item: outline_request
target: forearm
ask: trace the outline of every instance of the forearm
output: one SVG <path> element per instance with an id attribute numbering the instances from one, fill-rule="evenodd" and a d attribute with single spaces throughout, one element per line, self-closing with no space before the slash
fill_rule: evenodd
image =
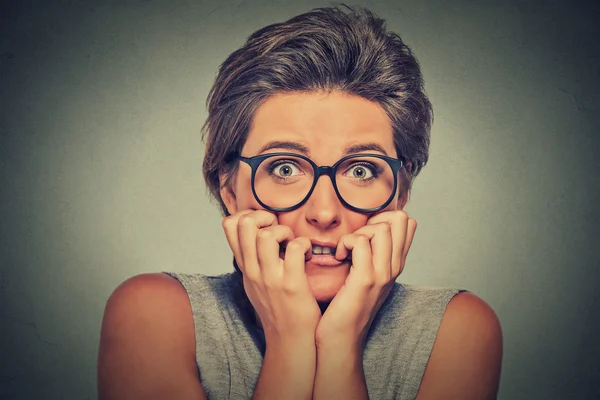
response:
<path id="1" fill-rule="evenodd" d="M 267 343 L 265 355 L 253 396 L 253 400 L 275 399 L 304 400 L 312 398 L 313 389 L 316 367 L 316 350 L 313 337 L 303 340 L 295 341 L 288 344 L 272 343 Z"/>
<path id="2" fill-rule="evenodd" d="M 362 359 L 362 346 L 319 346 L 317 352 L 317 364 L 313 395 L 314 400 L 338 398 L 352 400 L 369 399 L 364 375 Z"/>

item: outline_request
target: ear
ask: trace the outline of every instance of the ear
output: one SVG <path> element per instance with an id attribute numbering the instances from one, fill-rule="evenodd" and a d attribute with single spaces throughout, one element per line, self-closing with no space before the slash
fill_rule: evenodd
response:
<path id="1" fill-rule="evenodd" d="M 232 186 L 232 180 L 228 183 L 226 183 L 226 176 L 221 174 L 219 178 L 220 186 L 220 194 L 221 198 L 225 205 L 230 215 L 237 213 L 237 201 L 235 193 Z"/>

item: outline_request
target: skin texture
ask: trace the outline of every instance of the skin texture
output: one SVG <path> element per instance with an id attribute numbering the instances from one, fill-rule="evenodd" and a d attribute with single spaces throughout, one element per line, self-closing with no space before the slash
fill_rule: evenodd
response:
<path id="1" fill-rule="evenodd" d="M 201 400 L 206 398 L 196 371 L 194 322 L 191 316 L 191 306 L 186 292 L 176 280 L 164 274 L 142 274 L 131 278 L 119 285 L 108 299 L 102 323 L 99 347 L 97 380 L 98 386 L 98 399 L 103 400 L 130 400 L 191 399 Z"/>
<path id="2" fill-rule="evenodd" d="M 251 192 L 251 167 L 242 164 L 231 186 L 222 186 L 221 195 L 231 215 L 223 224 L 229 243 L 244 274 L 244 285 L 266 334 L 267 345 L 296 334 L 304 338 L 314 333 L 317 361 L 312 398 L 368 398 L 362 367 L 362 353 L 366 334 L 374 316 L 389 293 L 391 287 L 403 269 L 416 228 L 416 222 L 403 211 L 407 196 L 399 196 L 384 210 L 373 216 L 354 212 L 341 205 L 328 178 L 321 176 L 310 199 L 298 209 L 275 215 L 262 210 Z M 309 157 L 319 165 L 332 165 L 343 156 L 344 148 L 369 141 L 378 143 L 389 156 L 395 157 L 391 123 L 381 106 L 362 98 L 338 92 L 278 94 L 272 97 L 259 107 L 241 155 L 248 157 L 260 154 L 264 145 L 273 140 L 297 142 L 310 149 Z M 501 365 L 502 343 L 500 324 L 492 309 L 474 294 L 462 292 L 452 300 L 444 316 L 431 358 L 425 373 L 418 399 L 494 399 L 498 389 Z M 306 238 L 337 243 L 336 258 L 343 261 L 352 252 L 352 260 L 334 268 L 315 266 L 309 260 L 310 245 Z M 288 242 L 288 254 L 259 261 L 261 251 L 275 253 L 279 244 Z M 307 287 L 325 311 L 320 319 L 306 292 Z M 269 299 L 264 293 L 281 293 Z M 309 369 L 297 373 L 311 375 Z M 293 319 L 297 315 L 305 315 L 304 319 Z M 304 272 L 301 253 L 305 255 Z M 268 151 L 290 151 L 276 148 Z M 287 325 L 289 330 L 278 330 Z M 295 252 L 289 252 L 291 243 Z"/>
<path id="3" fill-rule="evenodd" d="M 384 210 L 372 215 L 353 212 L 341 204 L 328 177 L 321 177 L 309 200 L 297 210 L 275 214 L 262 209 L 251 193 L 251 167 L 242 162 L 230 186 L 222 185 L 221 195 L 231 215 L 223 219 L 223 230 L 244 277 L 244 286 L 266 338 L 267 349 L 253 399 L 324 399 L 329 398 L 366 399 L 368 395 L 362 367 L 362 356 L 366 334 L 374 317 L 404 267 L 417 224 L 403 209 L 407 196 L 399 196 Z M 131 278 L 116 289 L 106 305 L 99 352 L 99 399 L 184 398 L 205 398 L 194 363 L 195 337 L 189 299 L 177 281 L 165 275 L 147 274 Z M 265 144 L 274 140 L 301 143 L 310 150 L 309 157 L 319 165 L 334 165 L 348 146 L 369 142 L 378 143 L 388 156 L 396 157 L 390 120 L 380 106 L 357 96 L 333 92 L 280 94 L 272 96 L 258 108 L 241 155 L 249 157 L 257 155 Z M 455 296 L 446 308 L 417 399 L 494 399 L 498 390 L 502 353 L 502 338 L 500 324 L 492 309 L 475 295 L 467 292 Z M 324 267 L 311 263 L 311 240 L 337 243 L 335 258 L 344 263 L 335 267 Z M 281 252 L 282 242 L 288 246 Z"/>
<path id="4" fill-rule="evenodd" d="M 274 140 L 300 142 L 311 149 L 310 158 L 319 165 L 332 165 L 343 156 L 343 150 L 351 145 L 370 141 L 379 143 L 385 150 L 388 156 L 396 157 L 393 141 L 391 122 L 381 107 L 365 99 L 337 92 L 330 93 L 288 94 L 276 94 L 259 107 L 254 117 L 252 126 L 242 152 L 244 156 L 256 156 L 263 145 Z M 347 209 L 339 202 L 329 178 L 321 177 L 309 200 L 297 210 L 278 214 L 278 224 L 290 227 L 296 237 L 304 237 L 337 243 L 342 236 L 353 232 L 366 225 L 370 216 Z M 330 302 L 343 285 L 349 272 L 350 263 L 338 268 L 319 268 L 307 262 L 306 273 L 312 293 L 319 302 Z M 251 168 L 241 162 L 233 187 L 223 189 L 221 194 L 231 214 L 250 209 L 255 210 L 262 209 L 251 192 Z M 402 209 L 406 201 L 405 197 L 392 202 L 385 211 Z M 270 151 L 290 151 L 286 149 L 271 149 Z"/>
<path id="5" fill-rule="evenodd" d="M 267 350 L 265 360 L 274 360 L 264 364 L 257 385 L 255 396 L 262 398 L 274 393 L 273 386 L 282 381 L 269 368 L 280 361 L 269 353 L 269 349 L 280 349 L 281 355 L 303 343 L 303 363 L 288 372 L 295 377 L 291 387 L 280 387 L 277 396 L 293 394 L 303 398 L 326 398 L 346 392 L 365 397 L 367 393 L 362 367 L 362 348 L 372 319 L 387 297 L 395 280 L 402 270 L 416 227 L 416 222 L 400 209 L 405 203 L 405 197 L 398 197 L 385 209 L 373 215 L 351 211 L 341 204 L 328 177 L 321 177 L 308 201 L 296 210 L 276 214 L 263 210 L 251 191 L 251 167 L 241 164 L 232 185 L 226 185 L 226 176 L 221 177 L 222 186 L 221 195 L 231 215 L 223 220 L 223 225 L 228 241 L 244 277 L 244 286 L 266 338 Z M 292 142 L 307 148 L 309 157 L 319 165 L 332 165 L 341 158 L 349 147 L 369 142 L 377 144 L 382 150 L 361 151 L 396 157 L 390 120 L 379 105 L 359 97 L 338 92 L 277 94 L 266 101 L 257 109 L 242 155 L 249 157 L 269 152 L 290 150 L 280 146 L 263 150 L 272 141 Z M 327 267 L 311 262 L 312 248 L 310 239 L 336 244 L 335 258 L 343 264 Z M 345 376 L 337 372 L 342 362 L 350 374 Z M 286 244 L 285 254 L 280 254 L 280 244 Z M 318 357 L 329 352 L 337 357 Z M 337 384 L 329 384 L 335 375 Z"/>

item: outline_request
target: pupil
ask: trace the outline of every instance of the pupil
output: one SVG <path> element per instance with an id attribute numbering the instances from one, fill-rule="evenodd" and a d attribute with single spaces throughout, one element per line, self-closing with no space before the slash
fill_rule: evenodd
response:
<path id="1" fill-rule="evenodd" d="M 285 166 L 281 168 L 282 175 L 286 175 L 287 176 L 291 171 L 289 167 Z"/>
<path id="2" fill-rule="evenodd" d="M 355 176 L 360 178 L 364 176 L 364 170 L 362 168 L 358 168 L 356 169 L 355 170 Z"/>

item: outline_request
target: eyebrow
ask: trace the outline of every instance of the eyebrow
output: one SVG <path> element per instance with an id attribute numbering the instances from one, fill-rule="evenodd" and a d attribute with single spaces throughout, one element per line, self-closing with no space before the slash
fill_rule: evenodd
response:
<path id="1" fill-rule="evenodd" d="M 310 156 L 310 149 L 305 145 L 297 142 L 287 141 L 271 141 L 266 144 L 259 150 L 258 154 L 261 154 L 266 151 L 272 149 L 286 149 L 300 153 L 306 156 Z M 342 156 L 345 156 L 366 151 L 376 151 L 387 155 L 387 153 L 383 147 L 379 144 L 374 142 L 369 142 L 350 146 L 345 149 Z"/>

